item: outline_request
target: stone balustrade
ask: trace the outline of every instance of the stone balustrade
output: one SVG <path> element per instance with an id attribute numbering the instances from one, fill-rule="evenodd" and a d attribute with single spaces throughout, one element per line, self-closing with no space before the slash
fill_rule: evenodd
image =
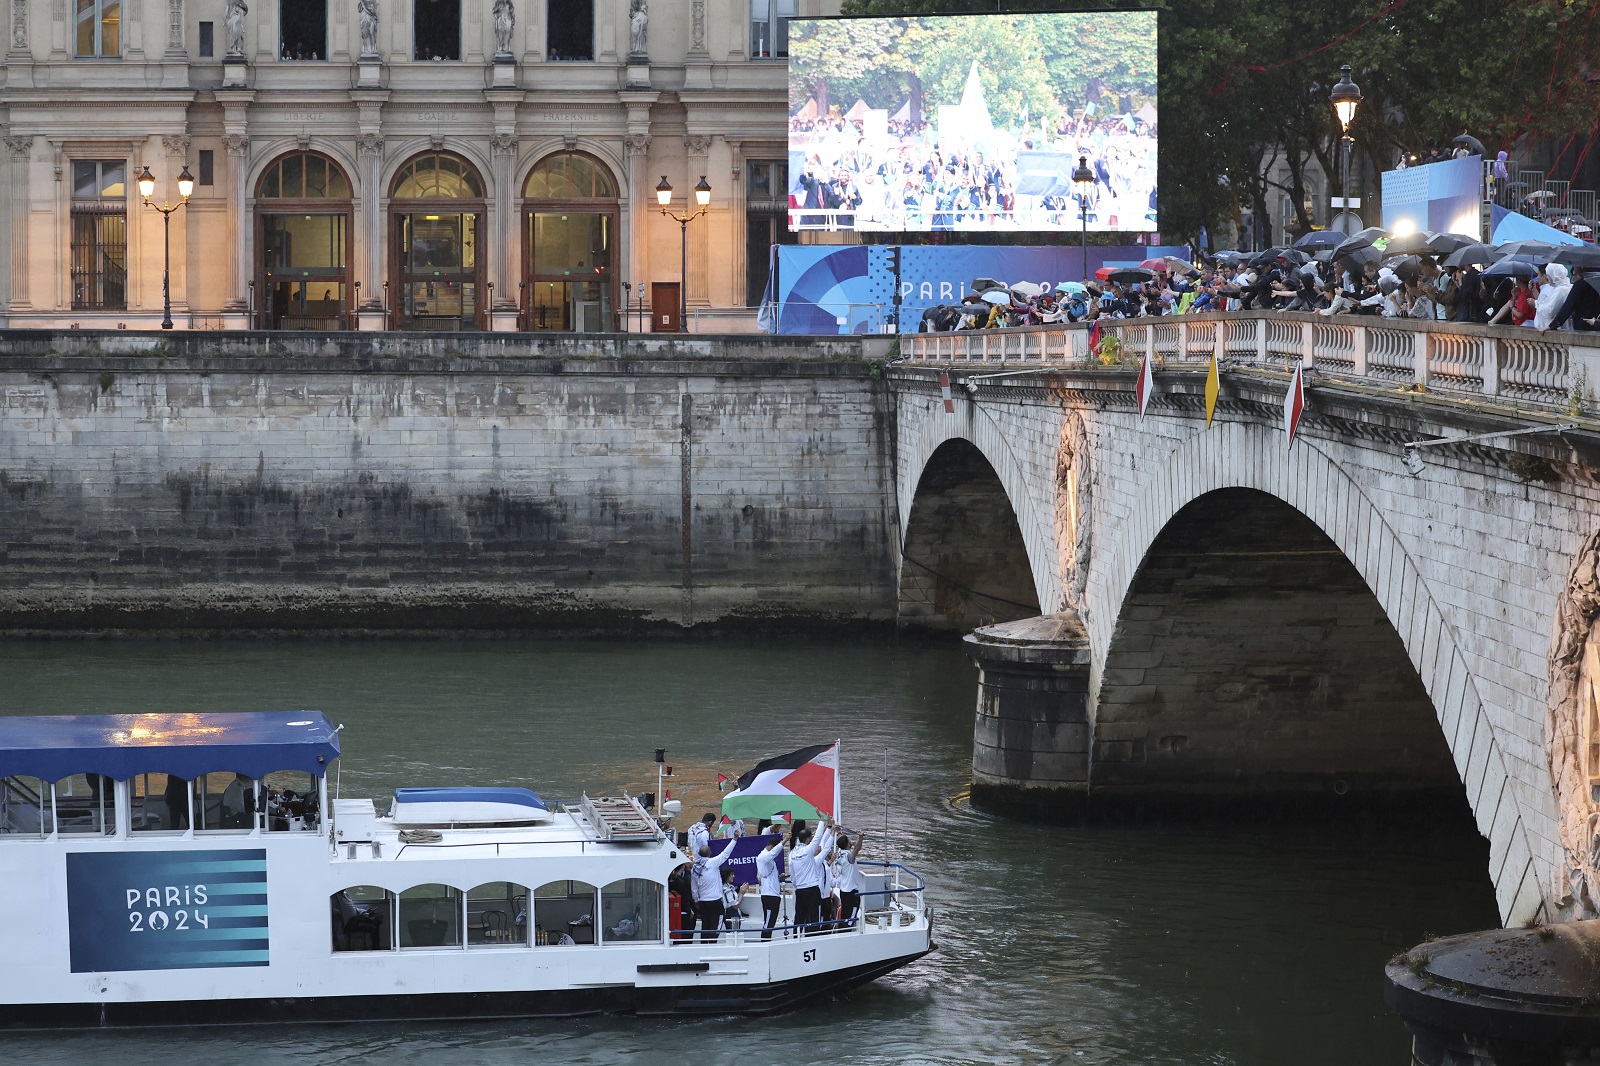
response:
<path id="1" fill-rule="evenodd" d="M 1149 354 L 1161 365 L 1206 364 L 1214 354 L 1223 360 L 1283 370 L 1298 362 L 1327 376 L 1395 386 L 1420 386 L 1433 391 L 1494 398 L 1501 403 L 1567 407 L 1575 391 L 1589 404 L 1600 375 L 1600 334 L 1559 331 L 1541 333 L 1530 328 L 1437 323 L 1363 316 L 1327 317 L 1298 312 L 1256 311 L 1102 321 L 1102 335 L 1120 339 L 1120 362 L 1130 364 Z M 900 350 L 908 362 L 921 364 L 1082 365 L 1095 362 L 1089 351 L 1089 327 L 1081 324 L 905 335 Z"/>

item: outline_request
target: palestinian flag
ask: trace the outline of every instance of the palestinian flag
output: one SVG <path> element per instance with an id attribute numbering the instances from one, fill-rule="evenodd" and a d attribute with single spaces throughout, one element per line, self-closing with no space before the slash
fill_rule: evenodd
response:
<path id="1" fill-rule="evenodd" d="M 738 787 L 724 798 L 722 808 L 725 815 L 735 818 L 770 818 L 779 813 L 806 818 L 839 817 L 839 742 L 829 745 L 816 745 L 763 761 L 738 779 Z"/>
<path id="2" fill-rule="evenodd" d="M 718 791 L 721 792 L 726 791 L 728 783 L 731 779 L 719 772 L 717 775 L 718 781 Z"/>

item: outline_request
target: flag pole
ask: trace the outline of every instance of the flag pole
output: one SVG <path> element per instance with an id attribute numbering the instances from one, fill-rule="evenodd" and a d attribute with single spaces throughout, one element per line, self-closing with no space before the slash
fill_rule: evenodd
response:
<path id="1" fill-rule="evenodd" d="M 886 863 L 890 861 L 889 844 L 889 783 L 888 772 L 889 750 L 885 746 L 884 753 L 883 774 L 882 778 L 884 813 L 884 830 L 883 847 L 884 859 Z"/>
<path id="2" fill-rule="evenodd" d="M 842 738 L 836 740 L 836 768 L 834 776 L 834 786 L 833 819 L 836 825 L 843 827 L 841 786 L 842 766 Z"/>

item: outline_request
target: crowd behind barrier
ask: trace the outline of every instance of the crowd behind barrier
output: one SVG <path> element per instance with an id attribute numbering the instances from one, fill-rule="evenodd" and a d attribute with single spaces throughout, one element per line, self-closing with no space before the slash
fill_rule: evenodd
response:
<path id="1" fill-rule="evenodd" d="M 1089 283 L 1061 282 L 1053 290 L 994 282 L 986 291 L 976 282 L 960 303 L 927 308 L 921 312 L 917 332 L 940 332 L 1259 310 L 1302 311 L 1325 317 L 1355 316 L 1586 331 L 1600 330 L 1600 248 L 1585 244 L 1558 246 L 1523 240 L 1493 247 L 1456 234 L 1414 234 L 1393 238 L 1375 227 L 1351 237 L 1322 231 L 1309 234 L 1294 247 L 1268 249 L 1259 253 L 1224 252 L 1195 264 L 1171 259 L 1151 260 L 1136 268 L 1104 269 Z"/>
<path id="2" fill-rule="evenodd" d="M 901 338 L 900 355 L 910 365 L 987 368 L 1136 366 L 1147 357 L 1157 366 L 1204 369 L 1214 357 L 1223 365 L 1286 371 L 1299 364 L 1329 379 L 1343 378 L 1378 387 L 1488 399 L 1502 407 L 1526 407 L 1577 416 L 1595 409 L 1594 384 L 1600 381 L 1600 334 L 1404 319 L 1260 310 L 1136 318 L 1072 324 L 907 335 Z"/>

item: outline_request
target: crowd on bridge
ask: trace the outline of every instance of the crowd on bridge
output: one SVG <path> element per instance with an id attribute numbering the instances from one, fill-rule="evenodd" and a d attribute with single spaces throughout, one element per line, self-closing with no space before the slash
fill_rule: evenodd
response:
<path id="1" fill-rule="evenodd" d="M 1249 253 L 1225 251 L 1191 262 L 1170 257 L 1145 261 L 1136 267 L 1102 268 L 1092 280 L 1045 285 L 977 279 L 959 304 L 931 306 L 921 313 L 920 331 L 947 331 L 1212 312 L 1280 310 L 1332 315 L 1357 315 L 1588 331 L 1600 329 L 1600 248 L 1588 244 L 1557 246 L 1527 240 L 1489 247 L 1463 235 L 1422 233 L 1395 236 L 1375 227 L 1352 236 L 1317 230 L 1290 246 Z"/>

